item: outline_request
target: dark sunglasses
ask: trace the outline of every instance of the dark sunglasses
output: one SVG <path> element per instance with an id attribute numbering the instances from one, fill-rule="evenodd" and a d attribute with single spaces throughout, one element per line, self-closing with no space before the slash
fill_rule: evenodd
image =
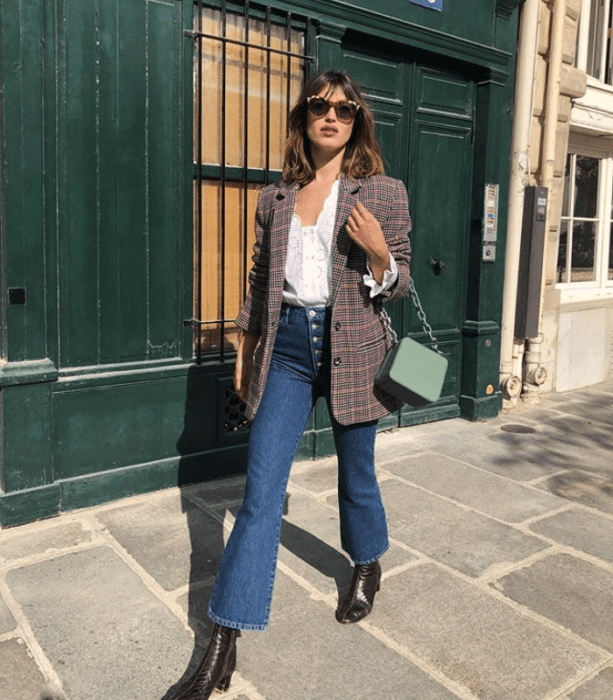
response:
<path id="1" fill-rule="evenodd" d="M 308 109 L 315 118 L 321 118 L 328 114 L 331 108 L 334 108 L 337 119 L 343 123 L 349 123 L 353 121 L 360 107 L 355 101 L 344 101 L 332 102 L 325 98 L 317 96 L 307 96 Z"/>

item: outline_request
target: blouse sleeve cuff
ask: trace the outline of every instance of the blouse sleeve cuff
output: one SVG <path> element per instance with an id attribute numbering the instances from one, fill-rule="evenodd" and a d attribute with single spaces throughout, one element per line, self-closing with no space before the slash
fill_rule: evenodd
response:
<path id="1" fill-rule="evenodd" d="M 398 278 L 398 268 L 394 258 L 390 253 L 390 262 L 389 269 L 385 270 L 381 285 L 377 283 L 367 262 L 368 274 L 363 274 L 363 281 L 370 289 L 370 298 L 373 298 L 379 294 L 391 288 Z"/>

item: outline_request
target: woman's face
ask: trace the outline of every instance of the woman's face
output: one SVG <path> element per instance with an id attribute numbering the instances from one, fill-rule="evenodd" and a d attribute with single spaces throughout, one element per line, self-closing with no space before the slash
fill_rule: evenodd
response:
<path id="1" fill-rule="evenodd" d="M 336 154 L 344 149 L 351 136 L 355 119 L 349 123 L 344 123 L 338 120 L 335 110 L 331 107 L 323 117 L 316 117 L 307 109 L 307 116 L 306 133 L 312 149 L 321 153 Z M 327 95 L 329 89 L 325 88 L 319 92 L 317 96 L 326 98 L 332 105 L 347 100 L 344 91 L 339 88 Z"/>

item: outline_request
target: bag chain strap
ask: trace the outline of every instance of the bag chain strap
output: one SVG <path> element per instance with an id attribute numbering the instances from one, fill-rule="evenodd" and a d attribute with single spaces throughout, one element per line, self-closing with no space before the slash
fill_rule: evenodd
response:
<path id="1" fill-rule="evenodd" d="M 440 355 L 444 355 L 439 348 L 438 342 L 435 337 L 432 329 L 428 322 L 414 284 L 413 278 L 410 279 L 410 292 L 411 298 L 416 308 L 418 317 L 421 323 L 424 331 L 428 336 L 431 348 Z"/>
<path id="2" fill-rule="evenodd" d="M 433 331 L 426 318 L 425 312 L 422 307 L 412 278 L 411 277 L 409 292 L 417 312 L 418 317 L 422 325 L 424 331 L 427 335 L 429 339 L 431 348 L 440 355 L 444 356 L 444 354 L 439 348 L 438 342 L 434 336 Z M 381 308 L 381 313 L 386 328 L 394 339 L 394 343 L 398 343 L 398 338 L 396 332 L 393 328 L 389 316 L 384 308 Z"/>

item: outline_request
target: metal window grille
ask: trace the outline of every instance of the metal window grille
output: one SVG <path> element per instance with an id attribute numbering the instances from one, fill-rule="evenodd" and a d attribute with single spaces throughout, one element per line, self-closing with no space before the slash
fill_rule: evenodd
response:
<path id="1" fill-rule="evenodd" d="M 195 31 L 186 33 L 195 44 L 194 81 L 194 317 L 186 322 L 194 329 L 194 352 L 197 360 L 210 359 L 223 362 L 236 345 L 237 331 L 234 321 L 246 294 L 251 249 L 254 238 L 254 215 L 259 189 L 280 178 L 287 116 L 305 81 L 312 58 L 306 54 L 311 41 L 312 26 L 310 19 L 249 2 L 229 4 L 224 0 L 213 8 L 202 0 L 196 0 Z"/>

